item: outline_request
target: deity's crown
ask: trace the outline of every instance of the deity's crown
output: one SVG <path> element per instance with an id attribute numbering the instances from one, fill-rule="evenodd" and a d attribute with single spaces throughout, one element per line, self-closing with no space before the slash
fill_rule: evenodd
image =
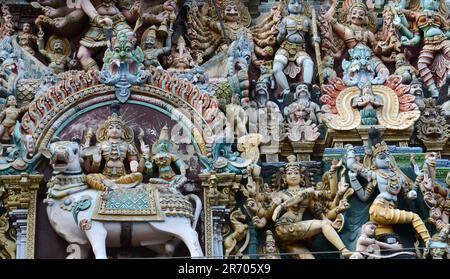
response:
<path id="1" fill-rule="evenodd" d="M 266 243 L 271 242 L 275 242 L 272 231 L 268 230 L 266 232 Z"/>
<path id="2" fill-rule="evenodd" d="M 350 6 L 349 11 L 350 11 L 357 7 L 363 9 L 366 13 L 367 11 L 367 5 L 361 0 L 355 0 Z"/>
<path id="3" fill-rule="evenodd" d="M 148 31 L 148 35 L 156 36 L 157 27 L 154 25 L 153 25 L 147 29 L 150 31 Z"/>
<path id="4" fill-rule="evenodd" d="M 293 168 L 296 169 L 300 169 L 300 166 L 295 155 L 291 155 L 287 157 L 288 162 L 285 167 L 286 170 Z"/>
<path id="5" fill-rule="evenodd" d="M 106 121 L 107 124 L 110 125 L 117 125 L 123 126 L 123 124 L 124 124 L 121 116 L 120 116 L 115 112 L 111 114 Z"/>
<path id="6" fill-rule="evenodd" d="M 237 3 L 237 1 L 235 0 L 223 0 L 222 3 L 221 7 L 222 6 L 224 8 L 228 6 L 229 5 L 236 5 Z"/>
<path id="7" fill-rule="evenodd" d="M 161 130 L 159 137 L 160 142 L 161 140 L 165 140 L 169 141 L 170 140 L 169 129 L 167 126 L 164 126 Z"/>
<path id="8" fill-rule="evenodd" d="M 376 156 L 380 154 L 385 153 L 385 154 L 389 153 L 389 149 L 387 145 L 383 140 L 381 143 L 378 143 L 373 146 L 372 145 L 372 150 L 373 156 Z"/>

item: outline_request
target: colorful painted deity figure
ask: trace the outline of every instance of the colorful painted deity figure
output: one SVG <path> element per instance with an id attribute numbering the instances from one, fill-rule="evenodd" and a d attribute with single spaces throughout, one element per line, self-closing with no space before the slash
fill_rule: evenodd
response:
<path id="1" fill-rule="evenodd" d="M 397 54 L 395 58 L 395 61 L 396 69 L 394 73 L 396 75 L 398 75 L 402 77 L 402 83 L 405 84 L 409 84 L 415 79 L 416 79 L 419 73 L 418 70 L 409 63 L 404 54 Z"/>
<path id="2" fill-rule="evenodd" d="M 308 34 L 312 35 L 312 23 L 306 12 L 307 7 L 303 0 L 289 0 L 287 8 L 289 14 L 283 18 L 278 28 L 279 32 L 277 39 L 278 42 L 281 46 L 276 53 L 273 64 L 273 72 L 278 85 L 282 89 L 284 94 L 289 94 L 289 85 L 287 77 L 294 78 L 301 72 L 303 73 L 302 80 L 304 83 L 311 84 L 313 77 L 313 72 L 314 64 L 311 58 L 306 51 L 306 37 Z M 314 41 L 319 41 L 319 38 L 314 37 Z"/>
<path id="3" fill-rule="evenodd" d="M 226 106 L 227 133 L 227 137 L 232 138 L 235 136 L 240 137 L 247 134 L 247 128 L 248 116 L 240 104 L 240 96 L 236 94 L 231 97 L 231 103 Z"/>
<path id="4" fill-rule="evenodd" d="M 378 42 L 376 47 L 377 53 L 383 62 L 390 65 L 395 64 L 397 55 L 403 55 L 401 47 L 400 37 L 399 37 L 394 24 L 394 18 L 397 13 L 391 4 L 384 6 L 383 15 L 383 25 L 381 32 L 379 33 L 380 41 Z"/>
<path id="5" fill-rule="evenodd" d="M 146 69 L 150 66 L 154 66 L 159 69 L 163 69 L 159 59 L 164 55 L 169 55 L 171 50 L 172 44 L 172 40 L 171 36 L 172 32 L 170 29 L 168 33 L 162 33 L 156 29 L 156 26 L 150 26 L 144 33 L 141 40 L 141 47 L 143 51 L 144 55 L 144 64 Z M 166 36 L 165 46 L 158 46 L 158 38 L 163 38 L 161 37 Z"/>
<path id="6" fill-rule="evenodd" d="M 90 173 L 86 177 L 86 183 L 93 188 L 102 191 L 112 187 L 134 186 L 141 182 L 143 178 L 142 174 L 138 172 L 138 152 L 133 142 L 134 136 L 133 130 L 125 124 L 118 112 L 118 106 L 113 104 L 112 113 L 108 118 L 97 130 L 96 135 L 97 143 L 95 147 L 91 147 L 86 150 L 84 154 L 92 156 L 92 164 L 90 168 Z M 131 174 L 127 174 L 125 162 L 129 163 Z M 102 162 L 104 165 L 103 170 L 99 172 Z"/>
<path id="7" fill-rule="evenodd" d="M 373 93 L 372 87 L 370 84 L 366 84 L 361 90 L 360 96 L 355 97 L 352 101 L 352 107 L 358 109 L 360 113 L 361 117 L 361 121 L 362 125 L 374 125 L 378 124 L 377 111 L 378 108 L 383 106 L 383 102 L 381 98 Z"/>
<path id="8" fill-rule="evenodd" d="M 92 58 L 97 49 L 108 45 L 108 36 L 112 36 L 112 34 L 108 35 L 109 30 L 116 34 L 123 30 L 133 31 L 126 22 L 126 18 L 125 15 L 130 15 L 127 13 L 121 13 L 126 7 L 118 5 L 119 0 L 109 0 L 105 1 L 95 0 L 87 0 L 85 1 L 81 1 L 81 8 L 90 20 L 90 27 L 80 42 L 80 45 L 77 56 L 81 64 L 85 70 L 98 67 L 96 61 Z"/>
<path id="9" fill-rule="evenodd" d="M 401 38 L 401 42 L 403 46 L 415 46 L 423 42 L 417 65 L 420 75 L 428 89 L 431 93 L 433 98 L 439 98 L 439 91 L 438 87 L 442 86 L 446 81 L 448 72 L 448 66 L 450 58 L 450 26 L 447 20 L 448 12 L 446 4 L 444 0 L 417 0 L 411 2 L 408 10 L 401 10 L 409 21 L 411 21 L 411 29 L 404 25 L 399 17 L 394 20 L 397 28 L 403 36 Z"/>
<path id="10" fill-rule="evenodd" d="M 77 61 L 75 59 L 71 59 L 71 49 L 70 44 L 68 40 L 63 38 L 59 38 L 55 36 L 51 36 L 48 41 L 46 47 L 44 47 L 44 34 L 41 30 L 38 34 L 38 44 L 39 52 L 47 58 L 51 62 L 48 66 L 56 75 L 61 73 L 72 68 L 76 65 Z"/>
<path id="11" fill-rule="evenodd" d="M 295 86 L 294 98 L 294 102 L 301 105 L 307 110 L 309 111 L 309 115 L 308 116 L 305 120 L 310 120 L 315 124 L 319 124 L 321 121 L 321 116 L 322 112 L 321 111 L 320 106 L 311 100 L 311 93 L 310 93 L 308 84 L 300 83 Z M 293 110 L 288 108 L 290 107 L 286 107 L 284 113 L 285 111 L 285 115 L 289 115 L 289 111 Z"/>
<path id="12" fill-rule="evenodd" d="M 295 243 L 302 240 L 305 240 L 322 233 L 329 242 L 340 251 L 343 256 L 347 257 L 351 256 L 351 252 L 347 249 L 330 221 L 319 208 L 314 206 L 315 201 L 326 198 L 326 191 L 318 191 L 309 185 L 304 174 L 294 155 L 288 156 L 288 162 L 285 167 L 283 177 L 284 179 L 283 188 L 274 195 L 273 201 L 277 206 L 272 217 L 275 223 L 275 235 L 282 241 L 285 248 L 291 252 L 295 251 Z M 303 216 L 308 209 L 319 219 L 304 220 Z M 302 256 L 312 258 L 312 254 Z M 286 211 L 280 216 L 281 211 Z"/>
<path id="13" fill-rule="evenodd" d="M 248 108 L 245 109 L 248 116 L 249 130 L 250 133 L 258 133 L 263 135 L 263 138 L 262 142 L 267 142 L 271 139 L 278 139 L 282 137 L 284 132 L 283 129 L 283 117 L 279 107 L 275 102 L 271 101 L 269 97 L 270 83 L 263 81 L 258 81 L 255 86 L 253 99 Z"/>
<path id="14" fill-rule="evenodd" d="M 333 0 L 329 11 L 323 16 L 331 25 L 333 30 L 337 35 L 340 38 L 344 41 L 345 45 L 349 51 L 357 47 L 358 51 L 356 51 L 354 55 L 350 53 L 353 59 L 358 59 L 358 54 L 363 50 L 368 53 L 367 58 L 373 65 L 371 71 L 373 71 L 377 77 L 378 81 L 375 82 L 378 84 L 383 84 L 389 74 L 389 71 L 380 59 L 376 57 L 373 51 L 377 49 L 377 43 L 376 38 L 373 32 L 369 30 L 366 26 L 369 19 L 369 13 L 368 6 L 359 0 L 349 1 L 345 1 L 348 9 L 347 14 L 346 23 L 340 23 L 334 16 L 337 4 L 337 0 Z M 368 0 L 367 5 L 371 4 L 370 7 L 372 10 L 372 2 Z M 371 50 L 368 46 L 372 48 Z"/>
<path id="15" fill-rule="evenodd" d="M 145 163 L 146 172 L 152 177 L 149 181 L 150 183 L 168 185 L 174 190 L 176 190 L 183 185 L 187 181 L 186 174 L 187 167 L 186 166 L 182 159 L 181 159 L 171 151 L 173 144 L 170 140 L 169 127 L 164 126 L 161 131 L 157 142 L 153 145 L 152 150 L 153 156 L 146 156 L 151 159 Z M 148 150 L 144 151 L 144 155 L 149 152 Z"/>
<path id="16" fill-rule="evenodd" d="M 18 33 L 18 42 L 21 47 L 25 50 L 32 55 L 36 54 L 33 48 L 37 41 L 37 36 L 35 36 L 32 32 L 31 26 L 30 23 L 24 23 L 22 27 L 22 31 Z"/>
<path id="17" fill-rule="evenodd" d="M 323 73 L 324 82 L 326 83 L 330 80 L 337 77 L 337 74 L 335 70 L 334 69 L 334 58 L 331 56 L 328 55 L 324 57 L 322 62 L 323 64 L 323 68 L 322 75 Z"/>
<path id="18" fill-rule="evenodd" d="M 380 251 L 382 249 L 400 249 L 402 246 L 398 243 L 390 244 L 376 240 L 376 234 L 377 223 L 369 221 L 361 227 L 361 233 L 357 241 L 356 252 L 349 259 L 368 259 L 381 258 Z"/>
<path id="19" fill-rule="evenodd" d="M 195 61 L 192 56 L 191 53 L 190 49 L 186 46 L 186 43 L 182 35 L 180 35 L 177 40 L 177 42 L 176 46 L 172 52 L 172 60 L 171 67 L 177 70 L 181 70 L 181 71 L 193 68 L 195 65 Z"/>
<path id="20" fill-rule="evenodd" d="M 17 106 L 17 102 L 15 96 L 9 96 L 7 99 L 6 107 L 0 114 L 0 144 L 9 142 L 12 138 L 12 134 L 13 134 L 16 123 L 20 114 L 26 110 L 27 110 L 27 107 L 19 108 Z M 1 144 L 0 147 L 1 149 Z"/>
<path id="21" fill-rule="evenodd" d="M 430 152 L 425 154 L 425 161 L 422 172 L 417 176 L 416 181 L 423 195 L 425 203 L 429 209 L 429 215 L 428 222 L 434 226 L 438 232 L 449 229 L 450 227 L 449 223 L 450 217 L 450 190 L 447 188 L 450 183 L 450 173 L 448 173 L 446 179 L 447 187 L 444 187 L 440 185 L 436 178 L 436 164 L 437 154 L 434 152 Z M 413 162 L 414 166 L 415 162 Z"/>
<path id="22" fill-rule="evenodd" d="M 310 116 L 311 111 L 302 104 L 295 102 L 286 107 L 284 111 L 285 115 L 288 119 L 289 128 L 288 129 L 288 136 L 291 141 L 298 142 L 315 142 L 319 138 L 320 134 L 318 131 L 317 125 L 311 121 Z"/>
<path id="23" fill-rule="evenodd" d="M 268 230 L 266 232 L 265 243 L 264 247 L 262 249 L 261 254 L 264 254 L 258 258 L 262 259 L 281 259 L 281 256 L 280 256 L 278 247 L 277 247 L 275 239 L 274 239 L 272 231 Z"/>
<path id="24" fill-rule="evenodd" d="M 399 224 L 411 224 L 415 230 L 426 244 L 429 240 L 430 236 L 426 227 L 419 215 L 410 211 L 397 209 L 398 195 L 403 192 L 409 200 L 413 200 L 417 198 L 417 192 L 411 188 L 412 182 L 402 172 L 391 155 L 387 144 L 381 139 L 380 132 L 374 128 L 369 129 L 369 144 L 363 164 L 359 163 L 356 159 L 355 153 L 352 145 L 346 145 L 346 164 L 349 171 L 350 185 L 355 191 L 359 199 L 363 201 L 367 201 L 377 188 L 379 193 L 373 202 L 369 210 L 370 221 L 376 222 L 378 225 L 376 232 L 377 237 L 384 235 L 394 235 L 392 225 Z M 369 183 L 364 187 L 359 183 L 358 176 L 365 178 Z"/>

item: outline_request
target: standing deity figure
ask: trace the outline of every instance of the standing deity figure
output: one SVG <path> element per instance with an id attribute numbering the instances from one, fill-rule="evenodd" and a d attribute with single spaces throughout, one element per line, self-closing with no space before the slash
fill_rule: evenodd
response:
<path id="1" fill-rule="evenodd" d="M 235 135 L 238 138 L 247 134 L 248 134 L 246 126 L 248 121 L 248 116 L 244 109 L 240 106 L 240 96 L 236 94 L 231 97 L 231 103 L 226 106 L 227 133 L 227 138 L 234 138 Z"/>
<path id="2" fill-rule="evenodd" d="M 269 99 L 270 83 L 267 81 L 261 80 L 256 82 L 253 99 L 248 108 L 245 109 L 248 116 L 249 130 L 250 133 L 258 133 L 263 135 L 263 139 L 262 142 L 267 142 L 271 139 L 269 138 L 276 139 L 282 138 L 284 131 L 283 117 L 279 107 L 277 104 Z"/>
<path id="3" fill-rule="evenodd" d="M 97 143 L 95 147 L 91 147 L 85 150 L 85 155 L 92 155 L 92 164 L 90 170 L 91 173 L 86 176 L 86 181 L 89 186 L 95 189 L 103 191 L 111 188 L 124 186 L 135 185 L 141 182 L 143 178 L 142 174 L 138 172 L 138 153 L 133 141 L 134 137 L 133 130 L 126 125 L 119 114 L 117 106 L 113 105 L 112 109 L 112 113 L 104 123 L 98 128 L 96 133 Z M 131 172 L 131 174 L 126 174 L 125 161 L 128 161 Z M 99 172 L 102 162 L 105 166 L 100 174 Z"/>
<path id="4" fill-rule="evenodd" d="M 177 42 L 176 46 L 172 52 L 172 60 L 171 67 L 177 70 L 185 70 L 193 68 L 195 65 L 195 61 L 192 56 L 189 48 L 187 48 L 185 40 L 182 35 L 180 35 L 177 40 Z"/>
<path id="5" fill-rule="evenodd" d="M 348 257 L 352 254 L 346 247 L 333 226 L 331 221 L 326 217 L 321 208 L 315 205 L 318 201 L 327 197 L 327 191 L 318 191 L 309 185 L 305 174 L 300 166 L 296 161 L 296 156 L 292 155 L 288 157 L 288 162 L 284 168 L 283 179 L 284 188 L 274 194 L 272 202 L 277 206 L 274 211 L 272 218 L 275 223 L 275 233 L 278 239 L 281 240 L 286 247 L 293 247 L 297 241 L 305 240 L 322 233 L 329 242 L 340 251 L 343 256 Z M 308 209 L 319 219 L 304 220 L 303 216 Z M 286 211 L 280 216 L 281 211 Z M 312 255 L 306 255 L 312 257 Z"/>
<path id="6" fill-rule="evenodd" d="M 322 62 L 323 64 L 323 68 L 322 75 L 323 73 L 324 82 L 327 83 L 332 79 L 337 77 L 337 74 L 335 70 L 334 69 L 334 59 L 332 56 L 328 55 L 324 57 Z"/>
<path id="7" fill-rule="evenodd" d="M 283 94 L 289 94 L 289 85 L 287 77 L 294 78 L 301 72 L 303 73 L 303 83 L 312 84 L 314 64 L 313 61 L 306 51 L 305 43 L 307 34 L 312 34 L 312 20 L 306 16 L 306 7 L 302 0 L 288 0 L 288 15 L 283 18 L 279 26 L 279 33 L 277 37 L 277 42 L 281 45 L 274 57 L 273 71 L 277 84 L 283 90 Z M 319 40 L 319 38 L 314 37 L 315 42 Z"/>
<path id="8" fill-rule="evenodd" d="M 416 0 L 409 3 L 410 10 L 401 10 L 408 20 L 412 22 L 411 29 L 407 28 L 401 21 L 400 17 L 396 17 L 394 21 L 396 27 L 402 35 L 401 42 L 403 46 L 415 46 L 422 42 L 423 44 L 417 64 L 420 75 L 431 94 L 433 98 L 439 98 L 439 91 L 438 87 L 442 86 L 446 81 L 449 68 L 450 58 L 450 26 L 447 19 L 448 13 L 447 7 L 444 0 Z"/>
<path id="9" fill-rule="evenodd" d="M 30 23 L 24 23 L 22 27 L 22 31 L 18 33 L 18 42 L 21 47 L 25 50 L 32 55 L 34 56 L 35 52 L 32 47 L 36 44 L 37 38 L 32 32 L 31 26 Z"/>
<path id="10" fill-rule="evenodd" d="M 157 30 L 156 26 L 150 26 L 144 33 L 141 40 L 141 47 L 143 51 L 144 55 L 144 62 L 145 68 L 152 66 L 156 67 L 161 70 L 163 69 L 159 60 L 161 56 L 170 54 L 171 49 L 172 45 L 172 40 L 171 36 L 173 32 L 169 30 L 169 32 L 164 34 L 166 37 L 165 46 L 158 46 L 158 37 L 163 37 L 163 33 Z"/>
<path id="11" fill-rule="evenodd" d="M 351 50 L 355 48 L 359 52 L 360 50 L 369 51 L 368 58 L 375 69 L 370 69 L 377 75 L 377 84 L 382 84 L 389 74 L 389 70 L 387 68 L 379 58 L 375 56 L 373 50 L 377 50 L 377 43 L 376 38 L 373 32 L 366 28 L 366 25 L 369 19 L 369 13 L 368 6 L 358 0 L 353 0 L 348 8 L 346 22 L 345 24 L 338 22 L 334 17 L 335 11 L 337 4 L 337 0 L 332 0 L 332 4 L 329 11 L 323 16 L 331 25 L 333 30 L 339 38 L 343 40 L 347 49 Z M 372 2 L 368 0 L 367 4 L 372 4 Z M 352 59 L 358 60 L 358 59 L 352 56 Z M 372 9 L 373 4 L 369 6 Z M 371 50 L 368 46 L 372 48 Z"/>
<path id="12" fill-rule="evenodd" d="M 398 196 L 401 192 L 406 195 L 408 199 L 413 200 L 417 198 L 417 191 L 411 188 L 412 182 L 405 176 L 397 165 L 394 158 L 390 154 L 387 144 L 381 139 L 380 132 L 374 128 L 369 129 L 369 142 L 363 164 L 358 162 L 352 145 L 346 145 L 346 163 L 349 170 L 350 185 L 355 191 L 359 199 L 364 202 L 368 200 L 377 188 L 379 193 L 373 202 L 369 210 L 370 221 L 376 222 L 378 225 L 376 232 L 377 237 L 384 235 L 394 235 L 392 225 L 399 224 L 411 224 L 417 233 L 418 233 L 425 243 L 429 242 L 430 236 L 425 225 L 418 214 L 409 211 L 397 209 Z M 362 186 L 357 177 L 360 176 L 369 182 L 366 187 Z"/>
<path id="13" fill-rule="evenodd" d="M 131 32 L 132 30 L 126 22 L 126 18 L 119 7 L 118 0 L 83 0 L 81 3 L 81 8 L 88 16 L 90 20 L 90 28 L 80 42 L 80 46 L 77 55 L 78 59 L 85 70 L 88 70 L 92 68 L 98 68 L 96 61 L 92 58 L 96 50 L 109 44 L 108 40 L 108 36 L 112 37 L 111 32 L 116 34 L 123 30 L 127 30 Z"/>
<path id="14" fill-rule="evenodd" d="M 149 156 L 149 148 L 144 145 L 143 152 L 145 158 L 150 158 L 145 163 L 145 167 L 147 174 L 151 177 L 149 181 L 151 183 L 158 184 L 169 185 L 171 190 L 175 190 L 184 185 L 187 180 L 186 175 L 187 166 L 185 164 L 182 159 L 178 158 L 172 151 L 173 144 L 170 140 L 169 128 L 164 125 L 160 133 L 158 141 L 154 143 L 152 150 L 153 156 Z M 143 141 L 141 139 L 141 146 L 143 145 Z"/>
<path id="15" fill-rule="evenodd" d="M 6 108 L 0 112 L 0 151 L 1 149 L 1 142 L 5 143 L 11 140 L 14 129 L 18 118 L 20 113 L 24 112 L 27 108 L 26 106 L 22 108 L 18 108 L 16 98 L 13 96 L 9 96 L 7 99 Z"/>
<path id="16" fill-rule="evenodd" d="M 62 73 L 68 69 L 72 68 L 76 65 L 77 61 L 70 58 L 71 52 L 70 42 L 66 39 L 59 38 L 55 36 L 51 36 L 48 41 L 46 47 L 44 47 L 44 34 L 41 30 L 38 34 L 38 44 L 39 52 L 47 58 L 51 62 L 48 66 L 56 75 Z"/>
<path id="17" fill-rule="evenodd" d="M 396 55 L 395 59 L 396 69 L 394 73 L 396 75 L 398 75 L 402 77 L 402 83 L 405 84 L 410 84 L 412 81 L 416 79 L 419 73 L 417 69 L 411 65 L 410 64 L 408 60 L 406 59 L 405 55 L 400 53 Z"/>

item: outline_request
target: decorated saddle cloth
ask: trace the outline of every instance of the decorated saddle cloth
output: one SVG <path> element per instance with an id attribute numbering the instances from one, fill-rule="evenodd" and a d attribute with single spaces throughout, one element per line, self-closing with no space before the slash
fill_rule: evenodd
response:
<path id="1" fill-rule="evenodd" d="M 161 210 L 159 192 L 156 188 L 149 185 L 141 184 L 134 188 L 120 188 L 104 192 L 100 195 L 98 195 L 92 219 L 94 220 L 113 221 L 164 221 L 164 214 Z"/>

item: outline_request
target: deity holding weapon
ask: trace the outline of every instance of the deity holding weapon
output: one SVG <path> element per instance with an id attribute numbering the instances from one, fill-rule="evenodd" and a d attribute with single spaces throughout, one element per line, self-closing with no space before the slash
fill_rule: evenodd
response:
<path id="1" fill-rule="evenodd" d="M 38 34 L 38 44 L 39 52 L 43 55 L 50 61 L 49 68 L 51 68 L 56 75 L 64 72 L 73 68 L 78 62 L 74 59 L 70 59 L 71 50 L 70 43 L 67 39 L 63 38 L 59 38 L 55 36 L 51 36 L 48 40 L 47 44 L 44 48 L 44 34 L 41 28 Z"/>

